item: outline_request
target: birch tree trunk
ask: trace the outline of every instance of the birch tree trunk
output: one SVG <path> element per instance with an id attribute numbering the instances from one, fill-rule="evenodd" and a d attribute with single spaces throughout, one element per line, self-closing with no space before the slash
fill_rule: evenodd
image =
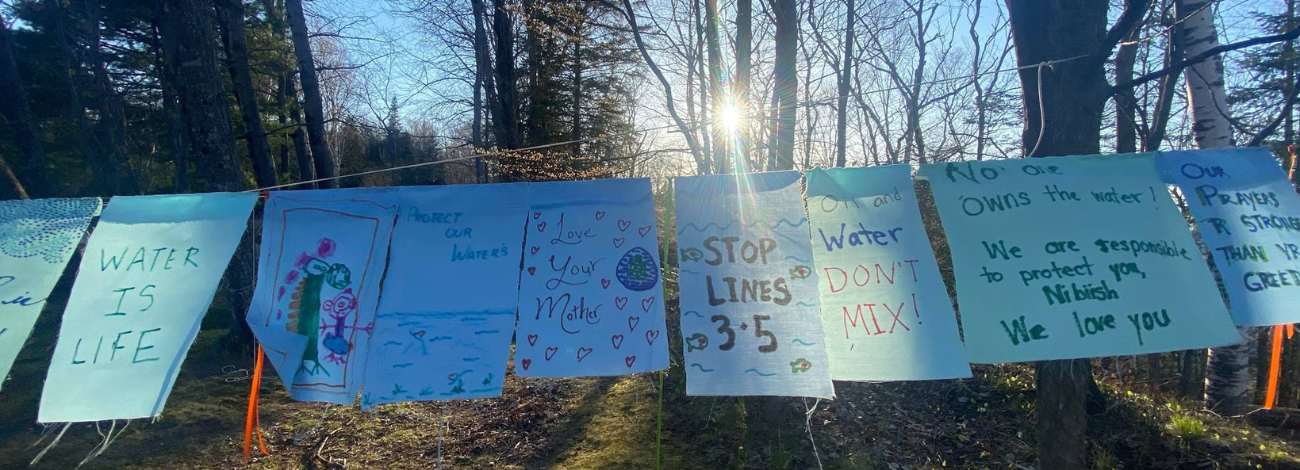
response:
<path id="1" fill-rule="evenodd" d="M 323 104 L 315 65 L 310 46 L 309 33 L 301 0 L 284 0 L 300 77 L 306 120 L 307 134 L 317 178 L 331 178 L 318 183 L 319 187 L 325 189 L 337 187 L 338 165 L 329 149 L 325 128 Z"/>
<path id="2" fill-rule="evenodd" d="M 1234 146 L 1233 133 L 1227 114 L 1228 108 L 1223 79 L 1223 66 L 1221 56 L 1215 55 L 1209 59 L 1190 66 L 1185 70 L 1189 108 L 1193 122 L 1194 139 L 1199 149 Z M 1243 333 L 1244 343 L 1234 346 L 1212 348 L 1209 353 L 1205 397 L 1205 407 L 1223 414 L 1239 414 L 1249 408 L 1249 363 L 1251 335 Z M 1187 56 L 1195 56 L 1219 45 L 1212 9 L 1208 7 L 1212 0 L 1176 0 L 1174 9 L 1177 22 L 1175 36 Z"/>

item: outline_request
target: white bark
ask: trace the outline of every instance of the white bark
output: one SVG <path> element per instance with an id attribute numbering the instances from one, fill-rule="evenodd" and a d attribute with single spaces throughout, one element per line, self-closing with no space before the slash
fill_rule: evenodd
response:
<path id="1" fill-rule="evenodd" d="M 1223 64 L 1220 54 L 1209 59 L 1188 67 L 1185 71 L 1190 112 L 1194 122 L 1193 131 L 1198 148 L 1202 149 L 1234 146 L 1223 77 Z M 1249 363 L 1252 335 L 1242 334 L 1246 341 L 1239 345 L 1211 349 L 1209 353 L 1206 382 L 1205 403 L 1206 407 L 1224 414 L 1240 414 L 1249 408 L 1249 386 L 1251 382 Z M 1176 35 L 1186 56 L 1195 56 L 1219 45 L 1211 0 L 1175 0 L 1175 14 L 1178 21 Z"/>
<path id="2" fill-rule="evenodd" d="M 1224 85 L 1222 56 L 1216 55 L 1209 59 L 1188 67 L 1185 72 L 1187 85 L 1188 98 L 1194 123 L 1194 137 L 1198 147 L 1203 149 L 1233 146 L 1232 129 L 1228 117 L 1228 107 Z M 1177 37 L 1182 43 L 1185 56 L 1193 57 L 1219 45 L 1211 0 L 1176 0 L 1175 12 L 1177 19 Z"/>

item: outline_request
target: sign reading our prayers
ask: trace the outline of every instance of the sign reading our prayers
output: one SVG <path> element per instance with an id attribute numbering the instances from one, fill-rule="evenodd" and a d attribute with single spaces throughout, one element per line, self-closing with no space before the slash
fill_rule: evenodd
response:
<path id="1" fill-rule="evenodd" d="M 941 276 L 919 212 L 909 165 L 878 167 L 808 171 L 807 176 L 807 204 L 812 232 L 812 244 L 832 379 L 866 381 L 920 380 L 971 377 L 971 371 L 959 334 L 954 310 Z"/>
<path id="2" fill-rule="evenodd" d="M 1231 148 L 1197 151 L 1162 152 L 1157 159 L 1162 177 L 1180 188 L 1197 223 L 1202 239 L 1210 249 L 1216 266 L 1223 278 L 1235 323 L 1242 326 L 1266 326 L 1300 322 L 1300 252 L 1300 198 L 1271 152 L 1263 148 Z"/>
<path id="3" fill-rule="evenodd" d="M 397 204 L 398 217 L 391 241 L 390 256 L 365 369 L 361 407 L 404 401 L 499 397 L 511 349 L 523 237 L 522 226 L 528 206 L 527 184 L 495 184 L 397 188 L 383 199 Z"/>
<path id="4" fill-rule="evenodd" d="M 618 375 L 664 369 L 668 364 L 668 356 L 657 227 L 650 179 L 609 179 L 604 180 L 531 184 L 523 268 L 520 278 L 518 331 L 516 337 L 516 373 L 522 376 L 557 377 Z"/>
<path id="5" fill-rule="evenodd" d="M 376 307 L 397 209 L 390 203 L 368 200 L 362 192 L 337 190 L 316 192 L 302 197 L 298 192 L 272 192 L 265 206 L 258 281 L 247 317 L 248 324 L 266 352 L 268 358 L 295 400 L 351 404 L 357 396 L 374 326 Z"/>
<path id="6" fill-rule="evenodd" d="M 257 195 L 252 193 L 215 193 L 187 195 L 116 197 L 107 206 L 87 244 L 71 295 L 68 301 L 40 403 L 38 422 L 76 422 L 153 417 L 160 414 L 184 359 L 245 228 Z"/>
<path id="7" fill-rule="evenodd" d="M 801 173 L 787 172 L 689 177 L 674 179 L 682 335 L 684 339 L 688 395 L 773 395 L 829 398 L 833 396 L 813 265 L 813 254 L 800 184 Z"/>
<path id="8" fill-rule="evenodd" d="M 1156 172 L 1153 153 L 932 164 L 923 166 L 919 174 L 929 180 L 951 249 L 967 349 L 973 363 L 995 363 L 1139 354 L 1220 346 L 1241 341 L 1203 257 L 1193 240 L 1184 219 Z"/>
<path id="9" fill-rule="evenodd" d="M 4 382 L 10 368 L 31 332 L 46 302 L 46 298 L 59 280 L 78 244 L 83 238 L 92 218 L 100 212 L 101 202 L 98 198 L 52 199 L 0 201 L 0 386 Z"/>

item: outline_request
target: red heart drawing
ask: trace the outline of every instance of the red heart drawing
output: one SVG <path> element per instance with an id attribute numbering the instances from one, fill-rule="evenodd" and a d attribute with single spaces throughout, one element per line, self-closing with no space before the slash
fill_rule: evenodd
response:
<path id="1" fill-rule="evenodd" d="M 545 353 L 545 358 L 547 361 L 551 360 L 558 351 L 558 347 L 547 347 Z"/>
<path id="2" fill-rule="evenodd" d="M 530 346 L 535 346 L 535 344 L 538 338 L 538 334 L 531 334 L 527 335 L 527 340 Z"/>
<path id="3" fill-rule="evenodd" d="M 533 215 L 533 219 L 538 219 L 541 217 L 542 213 L 540 212 L 534 212 Z"/>
<path id="4" fill-rule="evenodd" d="M 623 310 L 626 305 L 628 301 L 628 297 L 616 297 L 615 300 L 616 307 L 620 310 Z"/>
<path id="5" fill-rule="evenodd" d="M 521 364 L 522 364 L 524 370 L 528 370 L 532 362 L 532 360 L 528 358 L 526 358 L 521 360 Z"/>
<path id="6" fill-rule="evenodd" d="M 630 331 L 634 331 L 639 323 L 640 318 L 636 316 L 630 316 L 628 320 L 628 324 L 630 329 Z"/>
<path id="7" fill-rule="evenodd" d="M 616 334 L 611 337 L 611 341 L 614 348 L 619 349 L 624 339 L 624 336 L 620 334 Z"/>
<path id="8" fill-rule="evenodd" d="M 536 268 L 534 267 L 528 267 L 527 270 L 528 271 L 530 275 L 535 275 Z"/>
<path id="9" fill-rule="evenodd" d="M 626 240 L 623 238 L 613 238 L 613 243 L 616 248 L 620 248 L 625 242 Z"/>
<path id="10" fill-rule="evenodd" d="M 632 221 L 620 219 L 617 223 L 618 227 L 621 231 L 626 231 L 631 225 Z"/>
<path id="11" fill-rule="evenodd" d="M 580 362 L 592 352 L 593 350 L 590 348 L 581 347 L 577 352 L 576 358 Z"/>
<path id="12" fill-rule="evenodd" d="M 636 356 L 629 356 L 625 357 L 625 363 L 630 369 L 636 360 Z"/>
<path id="13" fill-rule="evenodd" d="M 608 279 L 601 279 L 601 282 L 602 288 L 608 288 L 610 284 L 610 280 Z"/>
<path id="14" fill-rule="evenodd" d="M 642 305 L 644 312 L 648 312 L 655 301 L 655 297 L 654 296 L 642 300 Z"/>
<path id="15" fill-rule="evenodd" d="M 660 334 L 659 330 L 648 330 L 645 335 L 648 344 L 653 345 L 654 341 L 658 338 Z"/>
<path id="16" fill-rule="evenodd" d="M 606 212 L 604 211 L 596 211 L 595 214 L 596 220 L 600 220 L 605 216 Z"/>
<path id="17" fill-rule="evenodd" d="M 648 226 L 644 226 L 638 229 L 638 232 L 641 237 L 645 237 L 647 233 L 651 231 L 654 227 L 649 225 Z"/>
<path id="18" fill-rule="evenodd" d="M 537 225 L 537 231 L 540 232 L 544 232 L 546 227 L 546 222 L 542 222 L 538 224 Z"/>
<path id="19" fill-rule="evenodd" d="M 540 248 L 536 246 L 532 246 L 534 247 L 531 247 L 531 254 L 536 255 L 539 251 Z"/>

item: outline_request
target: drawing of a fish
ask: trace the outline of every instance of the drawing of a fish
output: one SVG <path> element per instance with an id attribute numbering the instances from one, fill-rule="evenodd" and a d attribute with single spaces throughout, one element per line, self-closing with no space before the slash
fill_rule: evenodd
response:
<path id="1" fill-rule="evenodd" d="M 681 254 L 682 261 L 697 261 L 702 259 L 703 255 L 702 251 L 697 248 L 688 248 L 680 250 Z"/>
<path id="2" fill-rule="evenodd" d="M 812 364 L 804 358 L 800 358 L 796 360 L 789 363 L 792 368 L 792 373 L 805 373 L 811 368 Z"/>
<path id="3" fill-rule="evenodd" d="M 707 336 L 701 333 L 695 333 L 686 340 L 687 351 L 701 350 L 706 349 L 709 343 Z"/>
<path id="4" fill-rule="evenodd" d="M 795 279 L 803 279 L 807 278 L 812 274 L 812 270 L 809 266 L 800 265 L 795 267 L 790 270 L 790 276 Z"/>

